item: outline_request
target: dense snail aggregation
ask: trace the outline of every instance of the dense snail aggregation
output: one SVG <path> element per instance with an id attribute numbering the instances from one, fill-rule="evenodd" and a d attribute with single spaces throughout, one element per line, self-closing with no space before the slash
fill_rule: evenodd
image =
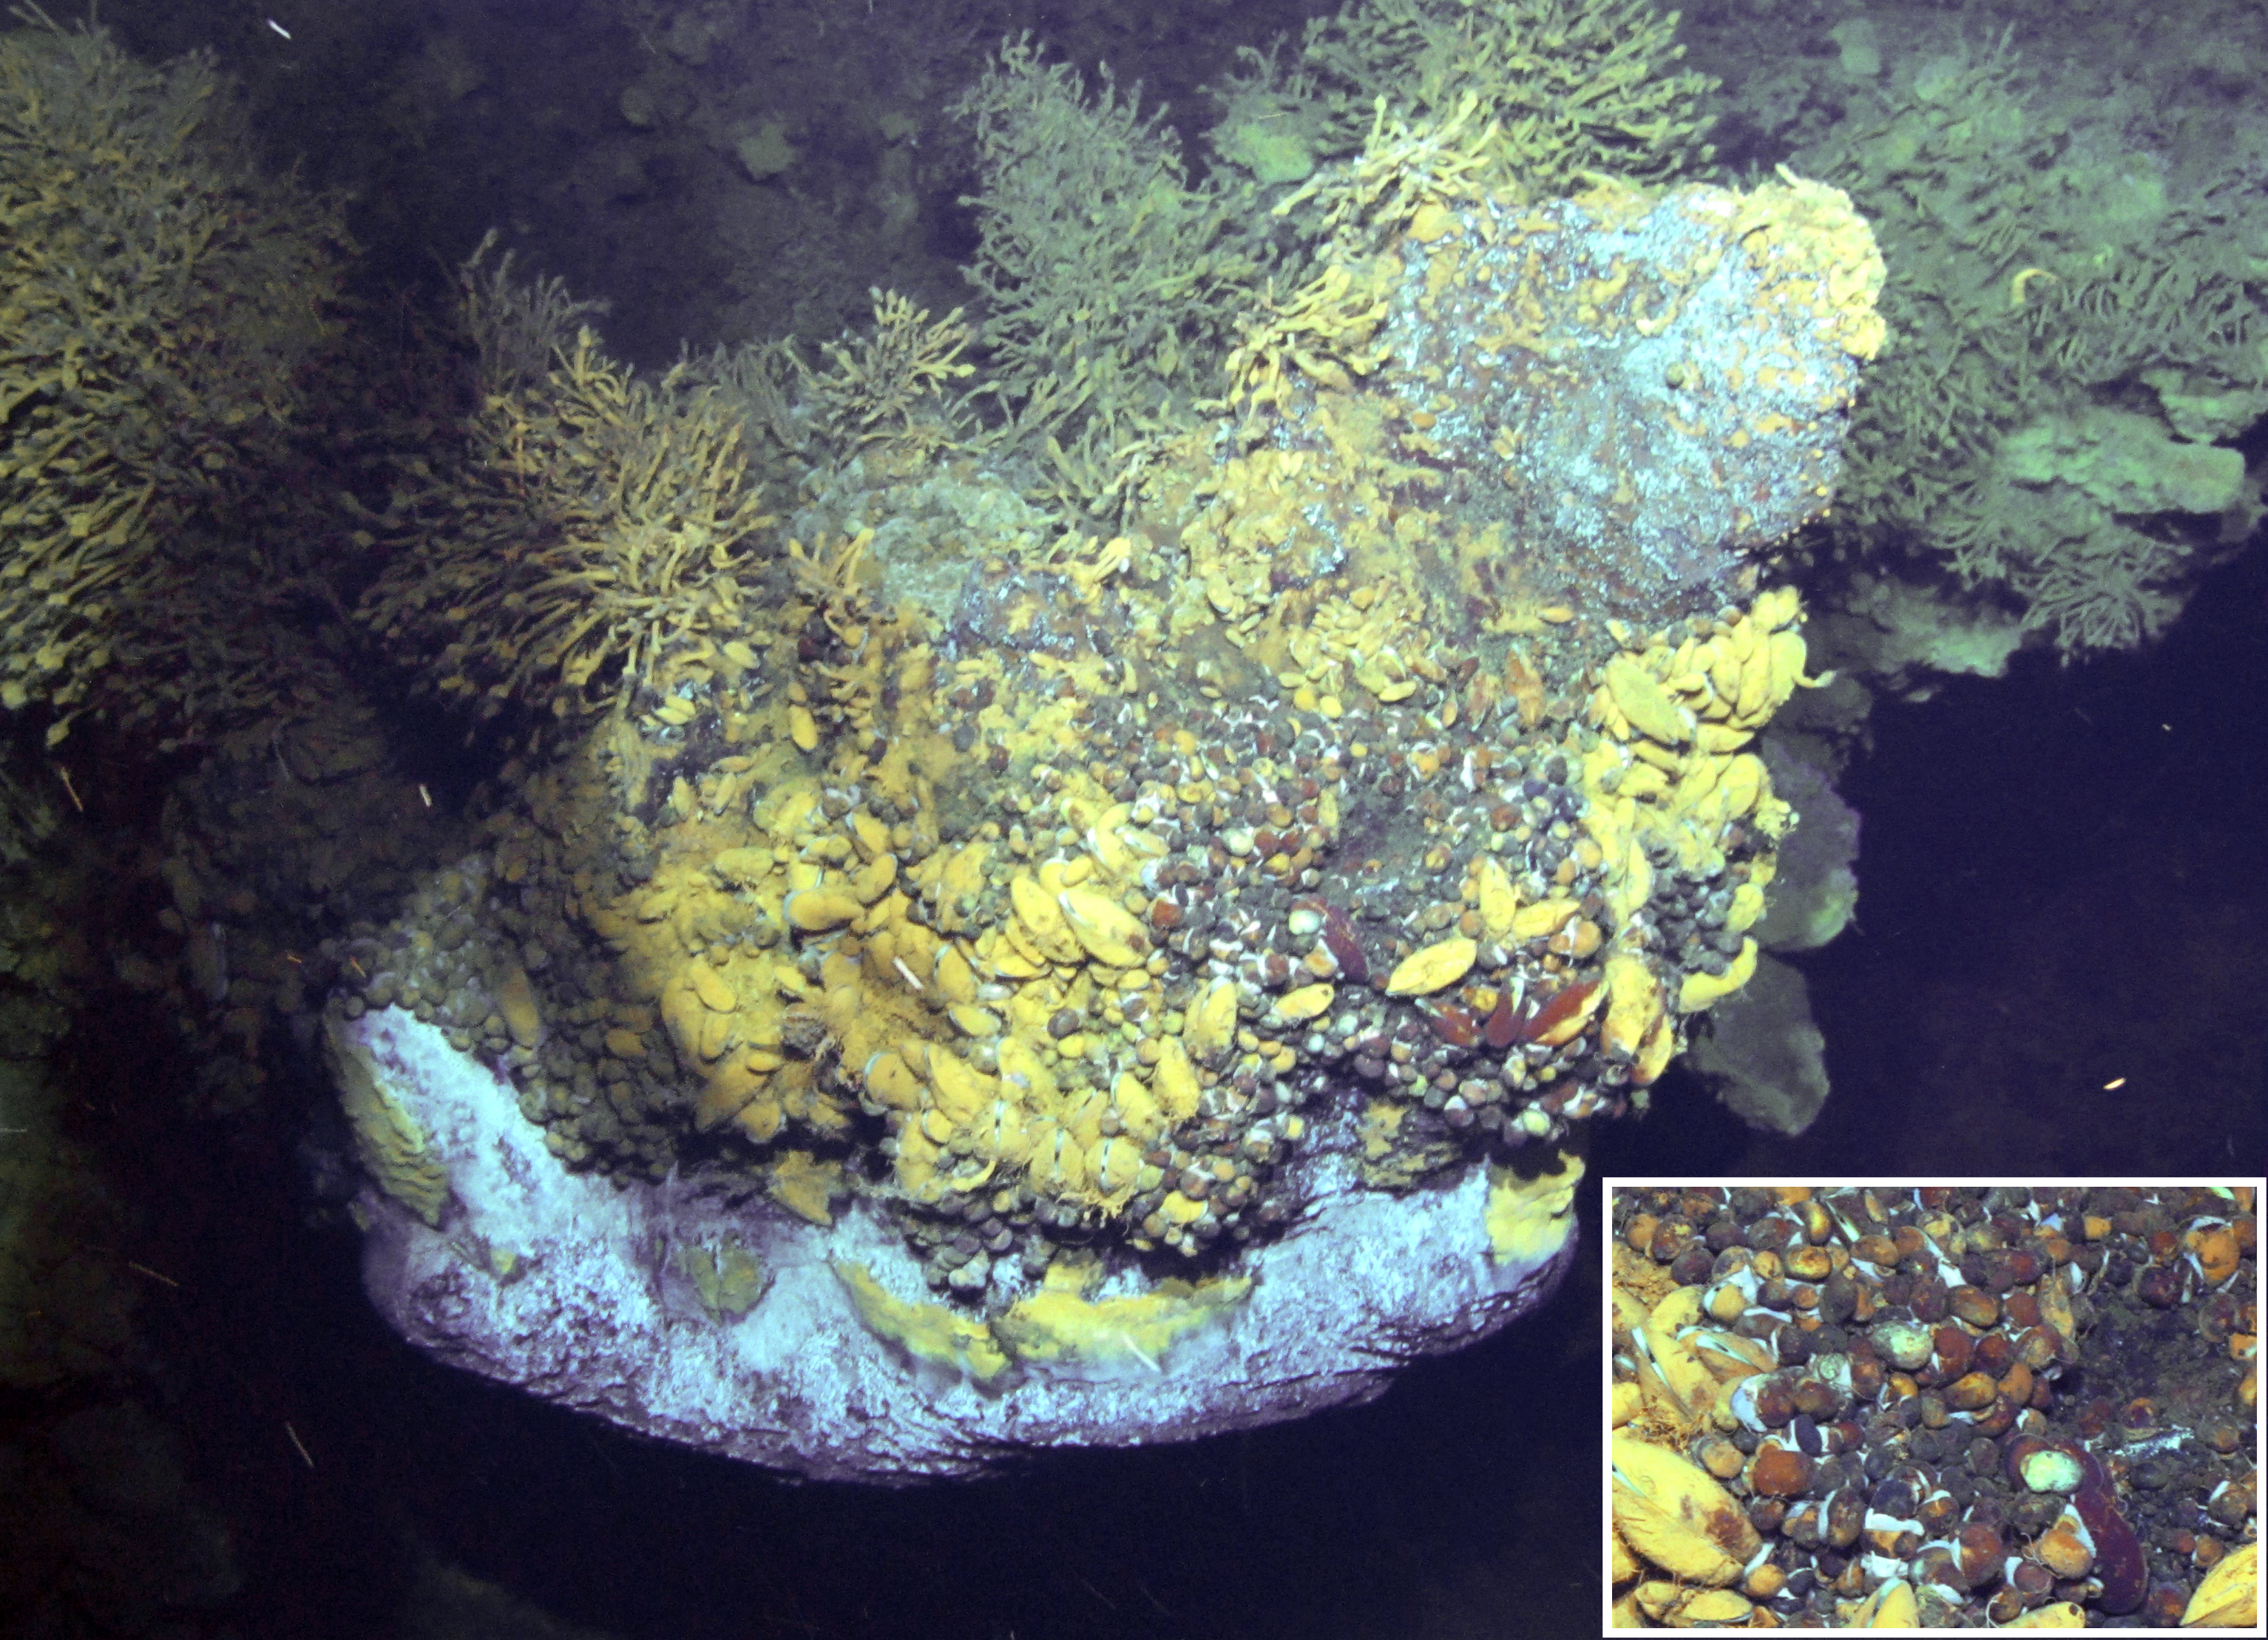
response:
<path id="1" fill-rule="evenodd" d="M 2250 1190 L 1881 1189 L 1616 1191 L 1614 1204 L 1616 1621 L 1810 1627 L 2243 1623 L 2256 1622 L 2257 1205 Z"/>

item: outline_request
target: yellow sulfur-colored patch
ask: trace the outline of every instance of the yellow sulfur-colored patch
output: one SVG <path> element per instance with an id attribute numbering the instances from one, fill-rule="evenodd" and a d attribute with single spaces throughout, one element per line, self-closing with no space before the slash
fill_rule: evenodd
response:
<path id="1" fill-rule="evenodd" d="M 1573 1194 L 1585 1172 L 1585 1162 L 1572 1152 L 1561 1151 L 1557 1169 L 1524 1180 L 1507 1168 L 1490 1165 L 1485 1222 L 1492 1259 L 1500 1264 L 1515 1260 L 1528 1266 L 1538 1265 L 1561 1250 L 1574 1229 Z"/>
<path id="2" fill-rule="evenodd" d="M 1743 196 L 1736 232 L 1748 255 L 1765 275 L 1787 280 L 1791 287 L 1800 278 L 1823 298 L 1819 309 L 1845 351 L 1861 360 L 1874 359 L 1886 339 L 1886 325 L 1875 305 L 1886 276 L 1885 264 L 1869 229 L 1841 189 L 1798 177 L 1784 165 L 1778 167 L 1778 183 L 1765 183 Z"/>
<path id="3" fill-rule="evenodd" d="M 887 1291 L 865 1265 L 838 1260 L 829 1265 L 851 1299 L 860 1320 L 879 1337 L 903 1350 L 915 1362 L 956 1371 L 982 1384 L 990 1384 L 1009 1370 L 1011 1362 L 986 1323 L 968 1319 L 944 1305 L 932 1303 L 909 1303 Z"/>
<path id="4" fill-rule="evenodd" d="M 1040 1290 L 1023 1298 L 993 1323 L 994 1332 L 1020 1359 L 1035 1364 L 1127 1362 L 1159 1372 L 1176 1343 L 1205 1324 L 1221 1318 L 1248 1295 L 1252 1283 L 1248 1277 L 1214 1278 L 1194 1283 L 1178 1279 L 1166 1279 L 1144 1294 L 1096 1300 L 1086 1297 L 1092 1268 L 1060 1259 L 1050 1269 Z"/>
<path id="5" fill-rule="evenodd" d="M 845 1191 L 841 1164 L 833 1160 L 821 1161 L 806 1150 L 791 1150 L 783 1154 L 771 1168 L 766 1188 L 771 1198 L 809 1222 L 825 1228 L 834 1223 L 830 1200 Z"/>
<path id="6" fill-rule="evenodd" d="M 338 1024 L 328 1026 L 326 1044 L 342 1109 L 349 1120 L 362 1166 L 381 1190 L 408 1208 L 429 1226 L 438 1227 L 451 1190 L 447 1173 L 431 1155 L 424 1132 L 414 1117 L 378 1082 L 364 1048 L 347 1040 Z"/>

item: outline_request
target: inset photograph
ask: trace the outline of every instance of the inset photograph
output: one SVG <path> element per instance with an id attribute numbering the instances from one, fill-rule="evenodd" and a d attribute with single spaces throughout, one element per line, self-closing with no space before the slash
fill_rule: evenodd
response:
<path id="1" fill-rule="evenodd" d="M 2070 1628 L 2257 1629 L 2257 1180 L 1891 1184 L 1607 1181 L 1609 1375 L 1604 1537 L 1609 1626 L 1829 1629 Z"/>

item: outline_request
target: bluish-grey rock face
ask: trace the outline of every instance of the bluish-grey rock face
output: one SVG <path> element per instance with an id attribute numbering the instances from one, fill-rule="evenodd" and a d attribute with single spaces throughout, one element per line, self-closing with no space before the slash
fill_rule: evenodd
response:
<path id="1" fill-rule="evenodd" d="M 1495 1181 L 1476 1165 L 1447 1185 L 1397 1195 L 1351 1185 L 1353 1133 L 1320 1136 L 1305 1160 L 1313 1209 L 1301 1224 L 1162 1310 L 1139 1307 L 1140 1283 L 1124 1276 L 1087 1296 L 1093 1326 L 1063 1349 L 1064 1331 L 995 1326 L 988 1341 L 944 1330 L 962 1316 L 930 1293 L 900 1234 L 874 1209 L 855 1202 L 822 1227 L 768 1198 L 693 1179 L 627 1183 L 569 1170 L 521 1113 L 512 1082 L 399 1009 L 332 1019 L 330 1048 L 343 1076 L 362 1066 L 447 1193 L 436 1223 L 372 1183 L 359 1197 L 369 1294 L 395 1330 L 440 1359 L 653 1436 L 815 1478 L 895 1482 L 976 1474 L 1052 1446 L 1135 1445 L 1245 1429 L 1377 1396 L 1400 1365 L 1484 1337 L 1549 1298 L 1573 1254 L 1572 1195 L 1579 1163 L 1529 1186 Z M 719 1290 L 728 1267 L 746 1272 L 738 1293 Z"/>
<path id="2" fill-rule="evenodd" d="M 1842 430 L 1860 366 L 1874 347 L 1870 310 L 1831 295 L 1839 283 L 1862 284 L 1873 246 L 1841 224 L 1839 195 L 1795 180 L 1746 197 L 1706 186 L 1522 205 L 1492 204 L 1440 217 L 1438 237 L 1401 246 L 1406 268 L 1385 327 L 1385 385 L 1436 417 L 1427 430 L 1444 504 L 1472 527 L 1503 526 L 1501 572 L 1526 577 L 1540 593 L 1652 627 L 1714 594 L 1733 597 L 1740 571 L 1815 514 L 1840 474 Z"/>

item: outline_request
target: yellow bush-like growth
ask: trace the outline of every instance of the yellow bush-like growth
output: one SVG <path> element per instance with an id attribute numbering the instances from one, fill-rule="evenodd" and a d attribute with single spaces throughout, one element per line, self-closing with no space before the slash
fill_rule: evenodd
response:
<path id="1" fill-rule="evenodd" d="M 229 677 L 187 679 L 165 665 L 213 599 L 214 555 L 186 541 L 213 536 L 212 521 L 274 451 L 293 406 L 292 373 L 321 335 L 341 233 L 333 208 L 261 178 L 211 62 L 195 55 L 158 70 L 134 64 L 100 30 L 67 33 L 48 25 L 0 37 L 0 705 L 53 709 L 52 743 L 79 713 L 100 706 L 105 675 L 131 676 L 138 710 L 167 702 L 177 713 L 226 710 L 235 692 Z"/>
<path id="2" fill-rule="evenodd" d="M 505 263 L 482 275 L 477 259 L 465 269 L 468 320 L 482 353 L 480 408 L 468 420 L 462 458 L 438 473 L 425 467 L 422 490 L 399 496 L 386 522 L 396 552 L 357 613 L 445 694 L 476 699 L 486 715 L 515 700 L 563 717 L 599 710 L 642 685 L 666 696 L 673 679 L 656 666 L 673 648 L 706 634 L 730 640 L 744 625 L 740 597 L 764 517 L 740 419 L 717 389 L 688 386 L 682 365 L 652 383 L 608 359 L 586 326 L 565 332 L 578 309 L 553 285 L 515 291 Z"/>
<path id="3" fill-rule="evenodd" d="M 843 445 L 859 451 L 880 443 L 915 462 L 955 442 L 970 420 L 951 385 L 970 377 L 976 368 L 960 358 L 972 335 L 958 308 L 937 321 L 901 293 L 873 289 L 874 328 L 865 336 L 824 346 L 828 369 L 804 372 L 813 407 Z"/>
<path id="4" fill-rule="evenodd" d="M 1061 437 L 1056 467 L 1074 492 L 1105 488 L 1120 447 L 1188 426 L 1194 404 L 1214 390 L 1214 368 L 1275 258 L 1248 189 L 1211 180 L 1189 187 L 1179 139 L 1159 109 L 1145 114 L 1104 71 L 1092 96 L 1069 65 L 1046 63 L 1027 38 L 1005 42 L 995 63 L 954 108 L 970 125 L 984 187 L 971 199 L 981 241 L 968 275 L 989 309 L 983 334 L 998 391 L 1022 423 Z"/>
<path id="5" fill-rule="evenodd" d="M 1649 182 L 1674 178 L 1708 158 L 1705 104 L 1714 83 L 1703 74 L 1675 71 L 1684 48 L 1673 43 L 1678 17 L 1647 0 L 1363 0 L 1308 22 L 1292 51 L 1245 52 L 1237 70 L 1216 93 L 1226 114 L 1211 141 L 1228 160 L 1252 167 L 1255 126 L 1267 129 L 1281 176 L 1306 176 L 1308 168 L 1355 154 L 1381 116 L 1420 129 L 1450 121 L 1460 108 L 1477 105 L 1490 113 L 1484 148 L 1498 196 L 1539 198 L 1570 193 L 1602 174 Z"/>

